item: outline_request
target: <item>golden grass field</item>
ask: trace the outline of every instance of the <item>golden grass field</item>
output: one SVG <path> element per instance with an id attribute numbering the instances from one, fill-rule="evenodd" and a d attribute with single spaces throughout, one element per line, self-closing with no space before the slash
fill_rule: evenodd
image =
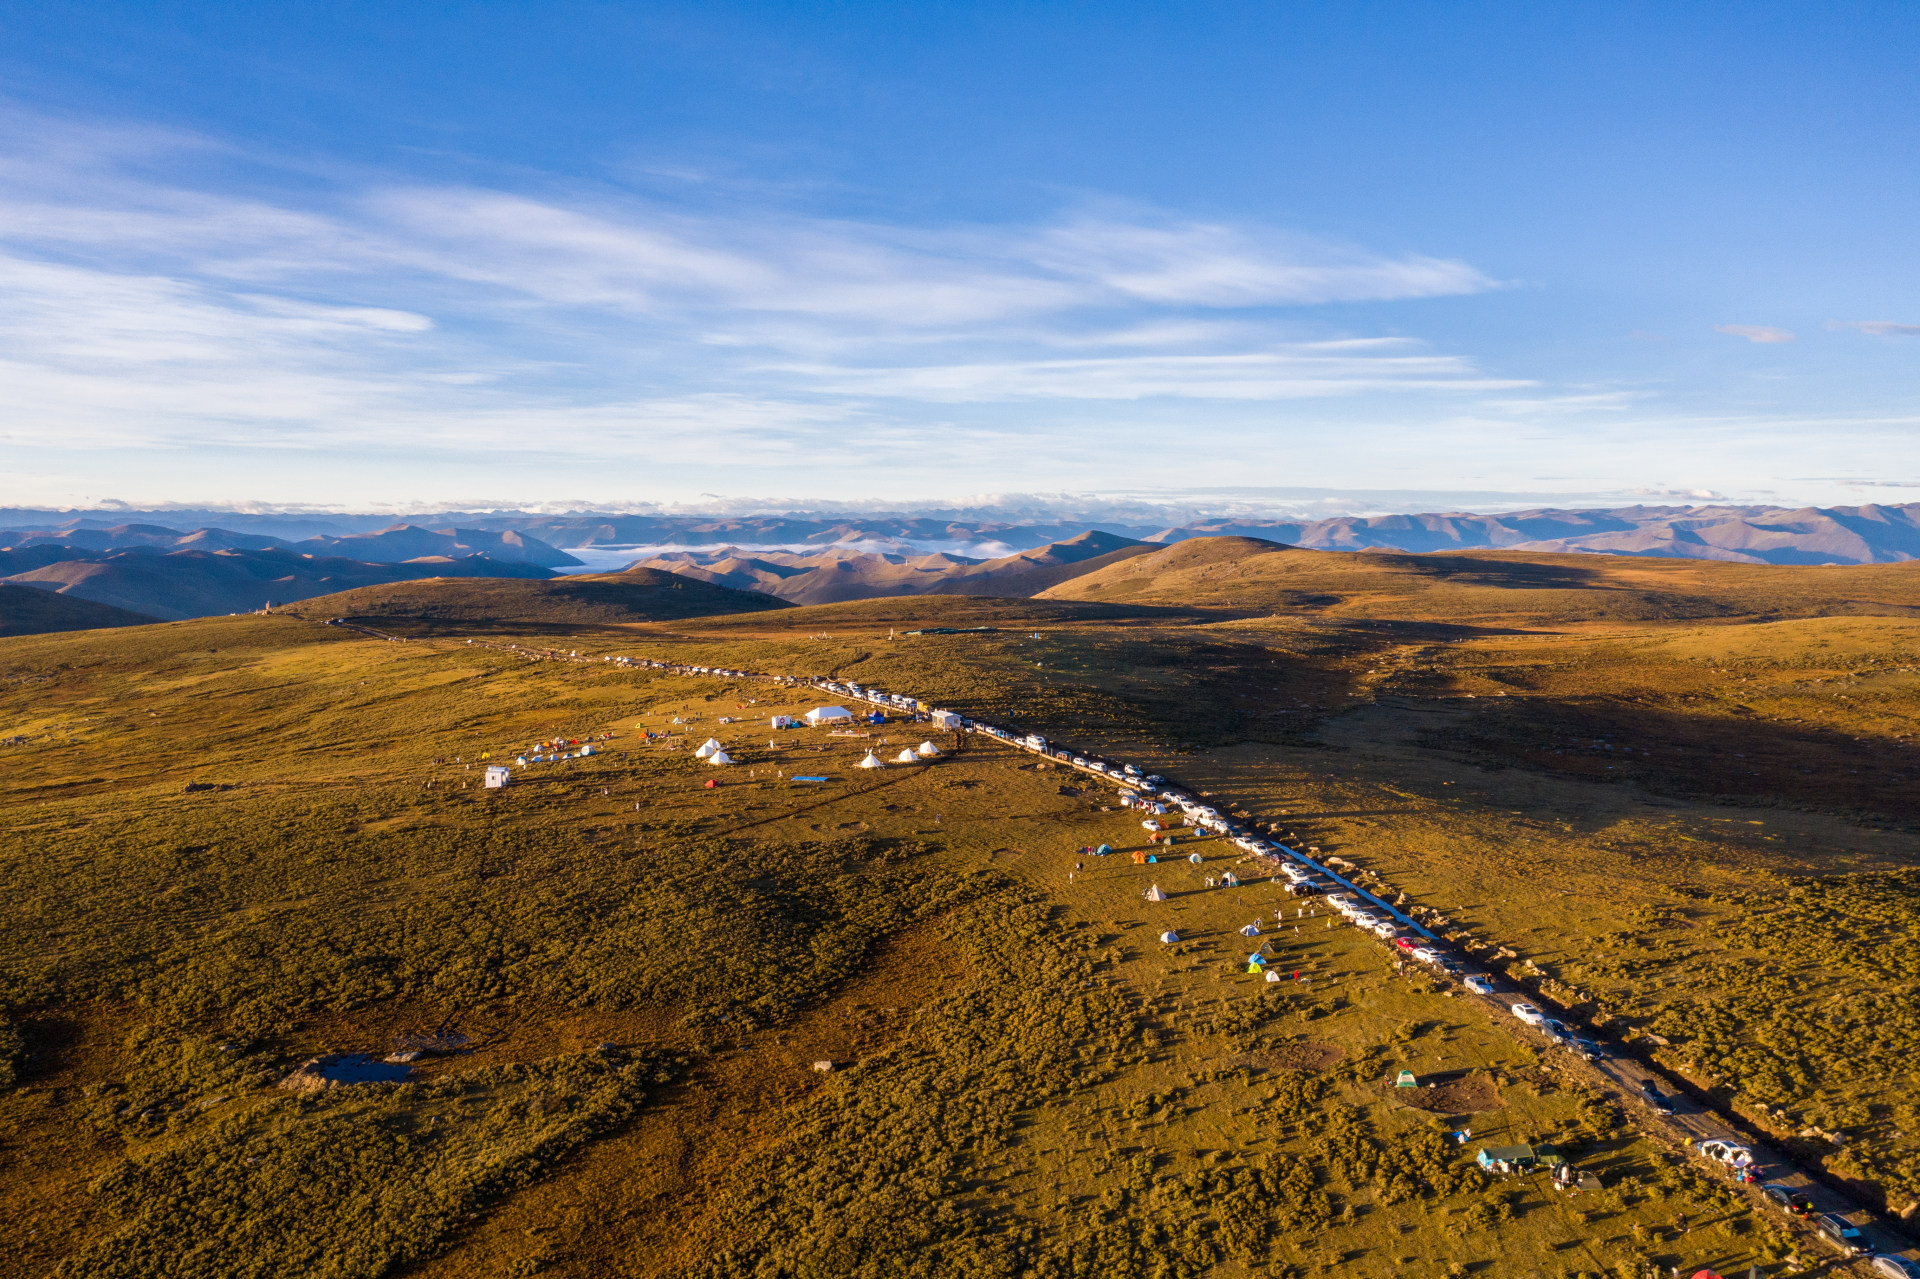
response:
<path id="1" fill-rule="evenodd" d="M 1920 916 L 1910 762 L 1917 656 L 1907 568 L 1792 569 L 1579 557 L 1279 553 L 1224 538 L 1133 558 L 1034 600 L 906 599 L 633 622 L 505 593 L 476 618 L 442 597 L 410 612 L 405 583 L 372 604 L 0 641 L 6 847 L 4 1177 L 4 1275 L 1611 1274 L 1646 1265 L 1804 1271 L 1822 1256 L 1603 1095 L 1576 1059 L 1534 1053 L 1482 1005 L 1394 967 L 1379 943 L 1317 915 L 1274 928 L 1276 885 L 1202 886 L 1237 851 L 1201 840 L 1202 866 L 1080 857 L 1083 845 L 1139 846 L 1140 825 L 1097 786 L 979 737 L 938 737 L 945 759 L 866 775 L 849 767 L 869 745 L 916 745 L 927 728 L 888 724 L 872 739 L 766 728 L 805 691 L 514 656 L 500 642 L 850 677 L 1156 766 L 1403 890 L 1483 962 L 1666 1060 L 1894 1216 L 1920 1193 L 1913 954 Z M 423 1062 L 416 1082 L 294 1095 L 271 1086 L 303 1059 L 444 1026 L 473 1036 L 471 1050 Z M 1572 1199 L 1534 1179 L 1488 1180 L 1463 1161 L 1482 1141 L 1554 1143 L 1607 1187 Z M 608 731 L 604 753 L 479 789 L 478 757 Z M 1247 975 L 1240 926 L 1257 917 L 1292 983 Z M 686 749 L 711 734 L 740 762 L 710 770 Z M 1403 1065 L 1445 1086 L 1409 1096 L 1382 1083 Z M 926 624 L 1000 627 L 991 635 L 902 637 Z M 332 615 L 411 637 L 395 643 L 317 621 Z"/>

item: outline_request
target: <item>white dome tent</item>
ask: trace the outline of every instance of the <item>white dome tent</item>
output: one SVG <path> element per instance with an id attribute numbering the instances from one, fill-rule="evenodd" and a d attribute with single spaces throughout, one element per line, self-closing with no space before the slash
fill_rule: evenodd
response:
<path id="1" fill-rule="evenodd" d="M 1164 944 L 1177 944 L 1180 940 L 1178 934 L 1172 930 L 1168 930 L 1161 934 L 1159 940 Z"/>
<path id="2" fill-rule="evenodd" d="M 859 762 L 857 767 L 864 769 L 877 769 L 886 767 L 885 763 L 870 750 Z"/>

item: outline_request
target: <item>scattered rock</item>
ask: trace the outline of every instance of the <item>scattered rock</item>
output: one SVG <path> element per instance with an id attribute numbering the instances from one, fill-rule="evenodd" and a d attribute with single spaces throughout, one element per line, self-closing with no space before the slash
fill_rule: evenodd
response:
<path id="1" fill-rule="evenodd" d="M 431 1033 L 405 1033 L 394 1036 L 392 1042 L 395 1052 L 387 1060 L 391 1061 L 402 1060 L 400 1053 L 412 1053 L 416 1055 L 403 1060 L 415 1060 L 421 1057 L 448 1055 L 462 1051 L 472 1045 L 473 1041 L 469 1036 L 443 1027 Z"/>
<path id="2" fill-rule="evenodd" d="M 813 1063 L 812 1068 L 815 1072 L 830 1073 L 834 1071 L 836 1067 L 834 1062 L 830 1060 L 820 1060 Z"/>

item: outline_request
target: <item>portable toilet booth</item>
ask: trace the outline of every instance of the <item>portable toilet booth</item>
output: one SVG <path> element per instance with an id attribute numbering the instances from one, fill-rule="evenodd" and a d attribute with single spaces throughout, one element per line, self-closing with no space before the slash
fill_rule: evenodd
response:
<path id="1" fill-rule="evenodd" d="M 509 784 L 511 775 L 509 768 L 499 765 L 491 765 L 485 770 L 484 781 L 485 788 L 493 789 L 504 788 Z"/>

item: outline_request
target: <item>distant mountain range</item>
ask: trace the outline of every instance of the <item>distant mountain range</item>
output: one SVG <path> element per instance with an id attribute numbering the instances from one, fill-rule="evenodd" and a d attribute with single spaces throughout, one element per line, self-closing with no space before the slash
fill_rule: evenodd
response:
<path id="1" fill-rule="evenodd" d="M 1608 509 L 1544 508 L 1488 515 L 1455 512 L 1341 517 L 1314 521 L 1238 518 L 1159 525 L 1088 519 L 1012 523 L 985 513 L 920 514 L 909 511 L 852 516 L 801 512 L 738 516 L 578 513 L 460 512 L 396 521 L 392 516 L 262 515 L 227 512 L 60 512 L 0 508 L 0 544 L 20 548 L 43 543 L 94 550 L 146 547 L 180 549 L 264 549 L 268 546 L 382 562 L 401 562 L 424 555 L 487 554 L 491 559 L 565 568 L 580 564 L 567 550 L 611 547 L 732 549 L 774 565 L 767 551 L 807 554 L 843 547 L 910 557 L 942 552 L 973 561 L 989 560 L 1061 542 L 1090 530 L 1138 541 L 1169 543 L 1200 536 L 1244 535 L 1315 549 L 1424 551 L 1489 548 L 1713 559 L 1773 564 L 1898 562 L 1920 557 L 1920 503 L 1829 508 L 1757 506 L 1633 506 Z M 174 532 L 191 514 L 196 532 Z"/>
<path id="2" fill-rule="evenodd" d="M 916 557 L 836 550 L 807 554 L 777 552 L 747 553 L 730 548 L 708 553 L 670 552 L 644 561 L 635 568 L 660 569 L 735 589 L 753 590 L 797 604 L 822 604 L 877 597 L 936 594 L 1025 597 L 1132 556 L 1156 551 L 1160 546 L 1101 532 L 1086 532 L 1068 539 L 1011 556 L 979 561 L 940 552 Z"/>
<path id="3" fill-rule="evenodd" d="M 210 526 L 184 531 L 159 523 L 102 520 L 72 513 L 1 511 L 16 527 L 0 533 L 0 579 L 163 620 L 242 611 L 358 588 L 438 577 L 551 578 L 557 569 L 585 567 L 568 549 L 594 550 L 597 563 L 660 570 L 801 605 L 919 594 L 1031 596 L 1161 547 L 1197 538 L 1244 537 L 1314 550 L 1423 552 L 1486 549 L 1692 559 L 1779 565 L 1892 563 L 1920 559 L 1920 504 L 1796 509 L 1740 506 L 1533 510 L 1492 515 L 1444 513 L 1298 521 L 1223 519 L 1162 528 L 1020 524 L 900 515 L 818 518 L 800 515 L 734 517 L 602 516 L 461 515 L 435 529 L 409 523 L 314 532 L 312 518 L 292 517 L 278 530 L 250 515 L 251 532 Z M 608 548 L 636 548 L 632 561 L 609 555 Z M 130 620 L 97 613 L 102 625 Z"/>
<path id="4" fill-rule="evenodd" d="M 553 577 L 552 570 L 534 564 L 496 561 L 482 554 L 458 558 L 428 557 L 392 564 L 304 554 L 282 549 L 156 552 L 131 550 L 69 556 L 47 561 L 46 552 L 62 548 L 36 547 L 18 551 L 0 550 L 0 583 L 40 588 L 164 621 L 248 611 L 365 586 L 432 577 Z"/>
<path id="5" fill-rule="evenodd" d="M 54 547 L 80 552 L 146 551 L 166 554 L 174 551 L 287 550 L 307 555 L 338 557 L 376 563 L 398 563 L 428 557 L 455 559 L 481 554 L 496 562 L 529 563 L 551 568 L 581 565 L 581 561 L 536 538 L 514 530 L 489 530 L 451 527 L 433 531 L 403 522 L 372 532 L 336 536 L 316 535 L 297 540 L 269 534 L 236 532 L 220 527 L 202 527 L 189 532 L 150 523 L 123 523 L 101 528 L 77 521 L 66 527 L 0 530 L 0 545 L 16 552 Z"/>

